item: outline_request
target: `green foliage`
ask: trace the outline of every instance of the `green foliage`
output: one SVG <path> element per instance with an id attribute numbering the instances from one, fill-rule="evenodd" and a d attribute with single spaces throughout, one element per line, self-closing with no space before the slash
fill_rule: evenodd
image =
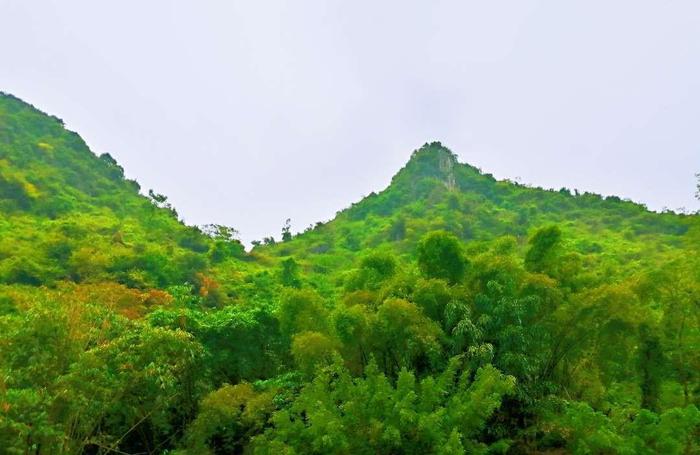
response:
<path id="1" fill-rule="evenodd" d="M 424 237 L 418 244 L 418 265 L 427 278 L 433 278 L 444 279 L 453 284 L 459 282 L 463 276 L 466 264 L 461 244 L 456 237 L 446 232 L 432 232 Z"/>
<path id="2" fill-rule="evenodd" d="M 180 222 L 166 196 L 150 191 L 147 199 L 110 154 L 95 156 L 77 134 L 65 130 L 63 123 L 8 95 L 0 94 L 0 452 L 9 454 L 208 453 L 558 453 L 700 453 L 700 216 L 653 212 L 626 200 L 564 189 L 553 191 L 500 181 L 458 161 L 455 155 L 438 142 L 423 145 L 385 189 L 295 236 L 287 219 L 279 244 L 269 235 L 247 254 L 234 228 L 220 225 L 189 227 Z"/>
<path id="3" fill-rule="evenodd" d="M 278 317 L 282 334 L 290 337 L 296 333 L 308 330 L 317 331 L 323 333 L 327 332 L 328 328 L 327 319 L 327 311 L 323 304 L 321 297 L 316 292 L 309 290 L 300 290 L 290 289 L 283 294 L 278 312 Z"/>
<path id="4" fill-rule="evenodd" d="M 133 295 L 126 293 L 112 302 L 96 300 L 100 295 L 100 289 L 78 287 L 61 291 L 40 291 L 32 297 L 33 305 L 23 313 L 1 317 L 0 325 L 7 328 L 0 337 L 3 354 L 0 360 L 0 405 L 4 411 L 0 423 L 0 437 L 7 453 L 70 453 L 120 447 L 135 451 L 165 444 L 178 432 L 177 428 L 193 416 L 199 392 L 197 373 L 202 357 L 201 345 L 185 332 L 151 327 L 139 321 L 130 321 L 115 311 L 129 312 L 124 300 Z M 110 288 L 115 295 L 117 288 Z"/>
<path id="5" fill-rule="evenodd" d="M 374 252 L 365 257 L 361 260 L 359 269 L 349 278 L 345 288 L 351 291 L 360 289 L 374 291 L 378 290 L 387 280 L 393 277 L 396 272 L 397 264 L 395 257 L 391 254 L 385 253 Z"/>
<path id="6" fill-rule="evenodd" d="M 556 260 L 557 248 L 560 244 L 562 233 L 558 226 L 554 225 L 543 228 L 538 230 L 529 241 L 530 246 L 525 257 L 525 265 L 529 271 L 544 273 L 550 268 L 552 263 Z"/>
<path id="7" fill-rule="evenodd" d="M 289 258 L 281 261 L 281 269 L 279 279 L 280 283 L 285 286 L 297 288 L 301 287 L 301 280 L 299 274 L 299 267 L 297 262 L 293 258 Z"/>
<path id="8" fill-rule="evenodd" d="M 394 384 L 371 362 L 362 378 L 354 378 L 341 367 L 326 368 L 315 379 L 304 387 L 288 408 L 276 412 L 271 420 L 275 426 L 253 440 L 254 453 L 305 453 L 314 454 L 359 453 L 486 453 L 487 445 L 477 439 L 487 420 L 500 405 L 502 398 L 513 389 L 514 379 L 501 374 L 493 367 L 482 368 L 474 374 L 464 367 L 462 358 L 452 358 L 446 369 L 436 377 L 430 376 L 418 381 L 412 373 L 402 370 Z"/>
<path id="9" fill-rule="evenodd" d="M 440 351 L 439 341 L 442 333 L 439 327 L 432 321 L 423 315 L 420 309 L 414 304 L 402 299 L 391 298 L 382 303 L 377 309 L 375 325 L 373 332 L 373 341 L 376 345 L 383 369 L 387 373 L 394 374 L 403 368 L 412 368 L 425 369 L 438 358 Z"/>
<path id="10" fill-rule="evenodd" d="M 186 438 L 187 453 L 198 454 L 220 454 L 241 453 L 247 445 L 252 436 L 262 431 L 269 416 L 274 409 L 273 400 L 274 396 L 273 392 L 256 392 L 250 384 L 245 383 L 234 385 L 227 384 L 205 396 L 201 403 L 197 417 L 190 426 Z"/>
<path id="11" fill-rule="evenodd" d="M 318 332 L 305 331 L 294 335 L 292 342 L 291 352 L 299 369 L 307 375 L 311 376 L 316 368 L 331 362 L 336 354 L 336 350 L 333 341 L 323 334 Z"/>
<path id="12" fill-rule="evenodd" d="M 445 311 L 452 302 L 454 298 L 453 293 L 445 281 L 436 279 L 431 279 L 427 280 L 422 280 L 418 282 L 413 293 L 413 300 L 422 310 L 425 315 L 437 322 L 441 322 L 445 316 Z"/>
<path id="13" fill-rule="evenodd" d="M 288 218 L 285 222 L 285 223 L 282 229 L 282 241 L 284 242 L 288 241 L 292 239 L 291 226 L 291 219 Z"/>
<path id="14" fill-rule="evenodd" d="M 629 417 L 629 421 L 617 425 L 603 413 L 593 410 L 589 405 L 579 402 L 564 402 L 559 411 L 548 415 L 544 420 L 551 439 L 565 440 L 567 448 L 574 454 L 608 453 L 615 454 L 679 454 L 696 453 L 700 448 L 697 436 L 700 429 L 700 411 L 693 405 L 683 408 L 674 408 L 659 415 L 647 410 L 641 410 L 637 415 Z"/>
<path id="15" fill-rule="evenodd" d="M 270 376 L 277 371 L 276 360 L 282 355 L 283 345 L 277 320 L 269 308 L 263 307 L 246 308 L 237 306 L 229 306 L 218 311 L 204 312 L 195 307 L 190 308 L 158 309 L 148 315 L 149 322 L 155 326 L 186 330 L 203 344 L 207 354 L 206 369 L 200 372 L 202 376 L 207 377 L 215 384 L 230 383 Z"/>

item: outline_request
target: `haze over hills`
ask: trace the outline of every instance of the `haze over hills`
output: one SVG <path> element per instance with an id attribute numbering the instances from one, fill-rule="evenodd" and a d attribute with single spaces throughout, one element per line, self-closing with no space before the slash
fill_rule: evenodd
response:
<path id="1" fill-rule="evenodd" d="M 109 155 L 95 156 L 77 134 L 66 130 L 61 121 L 10 95 L 0 93 L 0 445 L 9 453 L 276 453 L 679 453 L 697 453 L 700 424 L 700 215 L 652 212 L 633 202 L 564 189 L 555 192 L 499 180 L 457 159 L 450 149 L 435 141 L 415 151 L 387 188 L 340 211 L 334 219 L 294 236 L 288 224 L 277 239 L 269 237 L 246 253 L 230 226 L 184 226 L 164 195 L 144 195 Z"/>

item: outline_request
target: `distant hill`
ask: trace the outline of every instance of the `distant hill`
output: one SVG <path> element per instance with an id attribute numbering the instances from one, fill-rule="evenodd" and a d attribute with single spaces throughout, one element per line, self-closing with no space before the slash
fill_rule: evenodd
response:
<path id="1" fill-rule="evenodd" d="M 581 193 L 564 188 L 557 191 L 531 187 L 506 180 L 501 181 L 471 165 L 459 163 L 455 154 L 439 142 L 433 142 L 414 151 L 409 161 L 393 178 L 390 185 L 380 193 L 373 193 L 339 213 L 333 220 L 310 229 L 288 242 L 260 246 L 259 251 L 280 256 L 292 256 L 305 262 L 310 270 L 325 273 L 346 269 L 361 250 L 386 248 L 411 257 L 418 241 L 426 233 L 435 230 L 444 230 L 473 245 L 502 236 L 513 236 L 522 249 L 536 229 L 553 224 L 558 225 L 570 250 L 593 263 L 604 257 L 608 268 L 614 265 L 620 271 L 630 271 L 661 260 L 669 253 L 677 252 L 687 245 L 686 234 L 692 228 L 698 230 L 700 216 L 670 212 L 660 213 L 650 211 L 643 205 L 612 196 L 606 198 L 589 192 Z"/>
<path id="2" fill-rule="evenodd" d="M 60 119 L 46 114 L 13 96 L 0 93 L 0 242 L 0 281 L 7 283 L 35 284 L 50 284 L 58 280 L 85 281 L 113 280 L 137 288 L 162 287 L 172 284 L 197 281 L 197 274 L 203 273 L 210 267 L 211 255 L 217 247 L 216 242 L 198 229 L 186 226 L 178 220 L 175 212 L 164 197 L 155 194 L 150 199 L 139 194 L 140 186 L 134 181 L 125 179 L 123 169 L 107 153 L 96 157 L 77 133 L 68 131 Z M 233 255 L 244 255 L 239 243 L 228 249 L 219 247 L 214 262 L 219 262 Z"/>

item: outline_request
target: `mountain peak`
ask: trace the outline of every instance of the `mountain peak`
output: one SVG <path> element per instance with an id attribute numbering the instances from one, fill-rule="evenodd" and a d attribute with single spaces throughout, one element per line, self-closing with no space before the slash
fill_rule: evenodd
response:
<path id="1" fill-rule="evenodd" d="M 418 149 L 413 151 L 409 163 L 416 161 L 430 161 L 445 160 L 450 161 L 455 165 L 457 162 L 457 156 L 447 147 L 438 141 L 433 141 L 435 142 L 426 143 Z"/>
<path id="2" fill-rule="evenodd" d="M 429 177 L 436 178 L 442 181 L 448 188 L 452 189 L 456 188 L 455 168 L 458 163 L 457 156 L 448 148 L 440 142 L 426 143 L 420 148 L 413 152 L 410 159 L 402 171 L 397 175 L 408 174 L 413 178 Z"/>

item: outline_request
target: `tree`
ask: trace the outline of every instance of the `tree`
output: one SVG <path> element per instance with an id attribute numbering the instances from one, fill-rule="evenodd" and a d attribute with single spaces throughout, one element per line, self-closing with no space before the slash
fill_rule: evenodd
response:
<path id="1" fill-rule="evenodd" d="M 639 337 L 640 341 L 639 354 L 639 365 L 641 380 L 641 407 L 653 411 L 658 411 L 658 402 L 660 394 L 661 381 L 665 368 L 664 356 L 658 335 L 654 333 L 648 325 L 644 324 L 639 328 L 640 333 Z"/>
<path id="2" fill-rule="evenodd" d="M 290 338 L 296 333 L 304 331 L 317 331 L 323 333 L 327 333 L 328 329 L 327 318 L 327 311 L 320 296 L 315 292 L 311 290 L 305 290 L 289 289 L 282 296 L 277 314 L 280 324 L 280 328 L 283 335 Z"/>
<path id="3" fill-rule="evenodd" d="M 301 287 L 301 280 L 299 276 L 299 264 L 291 257 L 281 261 L 281 269 L 279 275 L 280 282 L 285 286 L 297 288 Z"/>
<path id="4" fill-rule="evenodd" d="M 451 284 L 455 284 L 461 280 L 464 274 L 466 268 L 466 264 L 461 244 L 455 236 L 445 231 L 436 231 L 430 233 L 423 237 L 418 246 L 418 264 L 421 270 L 426 277 L 444 279 Z"/>
<path id="5" fill-rule="evenodd" d="M 156 193 L 150 188 L 148 194 L 149 198 L 153 205 L 159 208 L 168 210 L 170 212 L 176 217 L 178 216 L 177 212 L 173 206 L 168 202 L 168 197 L 162 194 Z"/>
<path id="6" fill-rule="evenodd" d="M 429 280 L 420 280 L 417 284 L 412 296 L 412 300 L 421 308 L 426 316 L 439 323 L 443 322 L 445 315 L 445 309 L 447 305 L 453 298 L 452 293 L 444 280 L 431 279 Z"/>
<path id="7" fill-rule="evenodd" d="M 112 178 L 116 180 L 120 180 L 124 178 L 124 170 L 117 162 L 109 153 L 104 153 L 99 156 L 99 158 L 102 162 L 106 164 Z"/>
<path id="8" fill-rule="evenodd" d="M 329 365 L 332 361 L 337 352 L 335 347 L 335 343 L 327 336 L 318 332 L 306 331 L 297 334 L 293 336 L 291 352 L 298 367 L 306 376 L 311 377 L 317 367 L 321 365 Z"/>
<path id="9" fill-rule="evenodd" d="M 366 290 L 375 291 L 380 288 L 382 284 L 395 275 L 398 265 L 396 259 L 391 253 L 377 252 L 373 252 L 363 258 L 360 263 L 360 267 L 350 276 L 346 284 L 346 290 L 353 290 L 364 289 Z"/>
<path id="10" fill-rule="evenodd" d="M 406 235 L 406 221 L 404 217 L 398 217 L 392 224 L 389 231 L 389 239 L 392 241 L 399 241 L 404 239 Z"/>
<path id="11" fill-rule="evenodd" d="M 232 241 L 238 237 L 239 231 L 232 227 L 227 226 L 218 224 L 208 224 L 203 226 L 202 227 L 202 232 L 216 240 L 228 241 Z"/>
<path id="12" fill-rule="evenodd" d="M 700 343 L 700 261 L 681 257 L 672 262 L 663 264 L 659 269 L 645 274 L 638 291 L 651 303 L 661 303 L 663 310 L 663 317 L 659 329 L 663 335 L 661 349 L 668 359 L 672 372 L 682 388 L 684 407 L 691 403 L 694 388 L 700 392 L 700 351 L 697 347 Z"/>
<path id="13" fill-rule="evenodd" d="M 697 436 L 700 429 L 700 412 L 695 406 L 691 405 L 683 408 L 673 408 L 658 415 L 647 410 L 642 410 L 628 428 L 625 435 L 632 453 L 650 455 L 661 453 L 678 455 L 696 453 L 700 450 L 700 440 Z"/>
<path id="14" fill-rule="evenodd" d="M 284 242 L 289 241 L 292 239 L 291 226 L 291 219 L 287 218 L 283 226 L 282 231 L 282 241 Z"/>
<path id="15" fill-rule="evenodd" d="M 558 226 L 554 225 L 542 228 L 536 231 L 529 241 L 530 246 L 526 254 L 525 263 L 527 270 L 535 272 L 542 273 L 551 269 L 556 257 L 560 243 L 562 234 Z"/>
<path id="16" fill-rule="evenodd" d="M 217 390 L 211 392 L 202 400 L 197 417 L 188 428 L 185 440 L 188 451 L 194 454 L 204 454 L 243 453 L 251 437 L 261 432 L 274 408 L 273 402 L 274 390 L 257 392 L 248 382 L 234 385 L 226 384 Z"/>
<path id="17" fill-rule="evenodd" d="M 254 438 L 252 446 L 255 454 L 359 454 L 382 453 L 435 453 L 455 455 L 469 453 L 487 453 L 489 446 L 477 441 L 488 420 L 501 405 L 503 398 L 512 392 L 515 380 L 489 365 L 474 372 L 465 367 L 462 357 L 454 357 L 440 374 L 417 379 L 414 373 L 402 369 L 395 382 L 391 380 L 371 361 L 362 377 L 354 378 L 341 366 L 336 365 L 320 370 L 313 381 L 305 385 L 289 406 L 276 412 L 271 419 L 272 424 L 263 435 Z M 509 445 L 504 441 L 495 441 L 492 453 L 501 453 Z"/>
<path id="18" fill-rule="evenodd" d="M 74 441 L 84 445 L 76 452 L 92 452 L 101 447 L 128 452 L 150 451 L 153 447 L 164 446 L 174 435 L 174 422 L 188 421 L 194 417 L 198 398 L 196 374 L 201 369 L 202 346 L 184 331 L 150 327 L 144 324 L 138 331 L 130 330 L 103 346 L 98 346 L 85 352 L 71 368 L 70 373 L 58 380 L 59 390 L 67 390 L 68 394 L 60 394 L 58 402 L 64 409 L 68 431 Z"/>
<path id="19" fill-rule="evenodd" d="M 167 196 L 157 193 L 154 192 L 153 189 L 149 189 L 148 195 L 152 202 L 156 205 L 160 207 L 167 203 Z"/>
<path id="20" fill-rule="evenodd" d="M 545 413 L 542 426 L 550 435 L 550 439 L 555 435 L 562 439 L 571 453 L 578 454 L 601 453 L 610 453 L 651 455 L 660 453 L 678 455 L 697 453 L 699 448 L 697 434 L 700 429 L 700 411 L 693 405 L 682 408 L 674 408 L 660 414 L 644 409 L 620 422 L 616 422 L 604 413 L 595 410 L 583 402 L 570 402 L 564 401 L 560 403 L 562 409 L 552 414 Z"/>
<path id="21" fill-rule="evenodd" d="M 341 349 L 343 356 L 349 369 L 354 373 L 361 373 L 368 361 L 369 350 L 372 343 L 372 336 L 371 327 L 375 318 L 375 314 L 366 305 L 360 304 L 354 304 L 350 305 L 341 305 L 336 308 L 332 316 L 334 332 L 342 344 Z"/>
<path id="22" fill-rule="evenodd" d="M 597 412 L 584 402 L 574 402 L 570 404 L 566 404 L 564 412 L 556 417 L 554 428 L 565 434 L 566 446 L 573 454 L 617 453 L 623 444 L 623 440 L 616 431 L 612 423 L 603 413 Z"/>
<path id="23" fill-rule="evenodd" d="M 374 323 L 372 340 L 381 366 L 386 373 L 393 376 L 402 368 L 415 368 L 421 370 L 427 370 L 434 364 L 441 353 L 441 347 L 439 342 L 442 332 L 438 325 L 424 315 L 419 307 L 412 303 L 402 299 L 390 298 L 379 306 Z"/>

